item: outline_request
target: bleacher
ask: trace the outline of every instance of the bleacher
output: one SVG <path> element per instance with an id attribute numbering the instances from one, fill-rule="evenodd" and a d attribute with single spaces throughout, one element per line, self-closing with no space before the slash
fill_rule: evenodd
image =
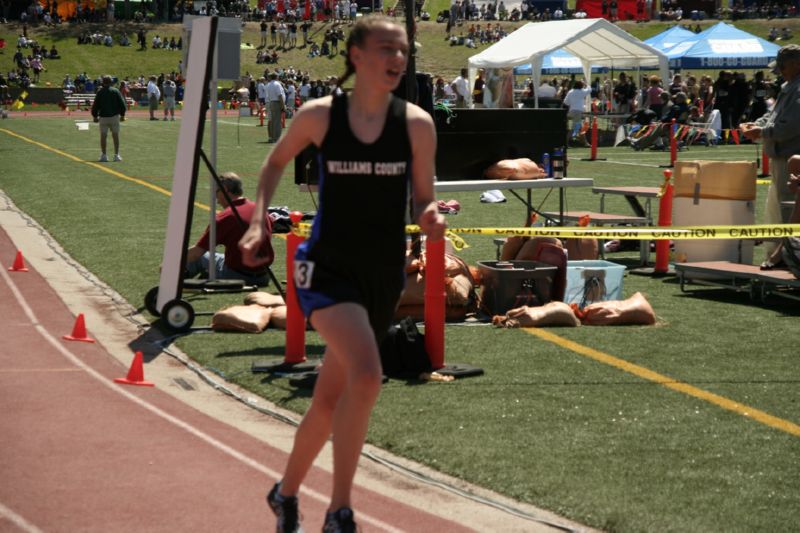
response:
<path id="1" fill-rule="evenodd" d="M 95 93 L 75 93 L 64 89 L 64 96 L 63 100 L 68 107 L 83 108 L 90 109 L 93 104 L 95 97 Z M 129 108 L 135 104 L 134 100 L 130 97 L 125 98 L 126 103 Z"/>

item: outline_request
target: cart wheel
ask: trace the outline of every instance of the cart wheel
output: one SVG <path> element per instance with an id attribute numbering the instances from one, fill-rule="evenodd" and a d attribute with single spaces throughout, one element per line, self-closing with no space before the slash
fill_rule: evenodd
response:
<path id="1" fill-rule="evenodd" d="M 191 305 L 183 300 L 176 299 L 168 302 L 164 305 L 162 312 L 162 318 L 171 329 L 178 332 L 184 332 L 189 330 L 195 318 L 195 313 Z"/>
<path id="2" fill-rule="evenodd" d="M 159 317 L 161 313 L 159 311 L 157 307 L 158 287 L 157 286 L 150 289 L 146 294 L 144 299 L 145 309 L 149 312 L 154 316 Z"/>

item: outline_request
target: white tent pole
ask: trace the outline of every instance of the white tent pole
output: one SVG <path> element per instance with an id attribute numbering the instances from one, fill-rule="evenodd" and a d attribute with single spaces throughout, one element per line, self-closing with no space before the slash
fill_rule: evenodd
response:
<path id="1" fill-rule="evenodd" d="M 218 98 L 217 83 L 217 52 L 215 49 L 210 86 L 210 105 L 211 109 L 210 126 L 210 161 L 215 170 L 217 167 L 217 104 Z M 216 195 L 217 185 L 212 176 L 209 176 L 210 186 L 210 198 L 209 202 L 210 210 L 209 235 L 209 265 L 208 278 L 210 282 L 216 280 L 216 270 L 215 257 L 217 240 L 216 239 Z"/>
<path id="2" fill-rule="evenodd" d="M 534 104 L 536 108 L 539 108 L 538 93 L 538 89 L 541 84 L 541 73 L 543 61 L 544 54 L 540 53 L 530 57 L 530 61 L 532 72 L 532 82 L 534 86 L 535 90 L 535 99 Z"/>
<path id="3" fill-rule="evenodd" d="M 465 100 L 465 104 L 468 108 L 471 107 L 472 99 L 472 88 L 474 85 L 474 81 L 477 76 L 477 68 L 469 64 L 468 69 L 468 77 L 467 81 L 468 89 L 468 96 Z"/>

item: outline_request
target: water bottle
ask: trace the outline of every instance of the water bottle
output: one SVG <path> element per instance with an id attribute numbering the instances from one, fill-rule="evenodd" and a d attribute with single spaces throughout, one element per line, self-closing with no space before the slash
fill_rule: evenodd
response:
<path id="1" fill-rule="evenodd" d="M 564 176 L 564 160 L 563 151 L 559 148 L 554 150 L 551 163 L 552 165 L 552 177 L 555 179 L 562 179 Z"/>
<path id="2" fill-rule="evenodd" d="M 546 177 L 552 177 L 551 166 L 550 161 L 550 157 L 549 153 L 544 153 L 542 157 L 542 167 Z"/>

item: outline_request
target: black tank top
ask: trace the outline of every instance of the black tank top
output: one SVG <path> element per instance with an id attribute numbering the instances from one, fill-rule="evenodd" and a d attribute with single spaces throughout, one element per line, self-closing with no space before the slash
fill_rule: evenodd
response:
<path id="1" fill-rule="evenodd" d="M 406 102 L 392 95 L 382 132 L 375 142 L 366 144 L 357 139 L 350 129 L 347 112 L 348 106 L 347 94 L 341 93 L 332 98 L 329 126 L 318 155 L 319 181 L 319 209 L 313 223 L 311 236 L 305 243 L 310 257 L 320 261 L 328 259 L 350 264 L 404 265 L 406 248 L 405 229 L 408 201 L 409 178 L 411 170 L 411 150 L 406 121 Z"/>

